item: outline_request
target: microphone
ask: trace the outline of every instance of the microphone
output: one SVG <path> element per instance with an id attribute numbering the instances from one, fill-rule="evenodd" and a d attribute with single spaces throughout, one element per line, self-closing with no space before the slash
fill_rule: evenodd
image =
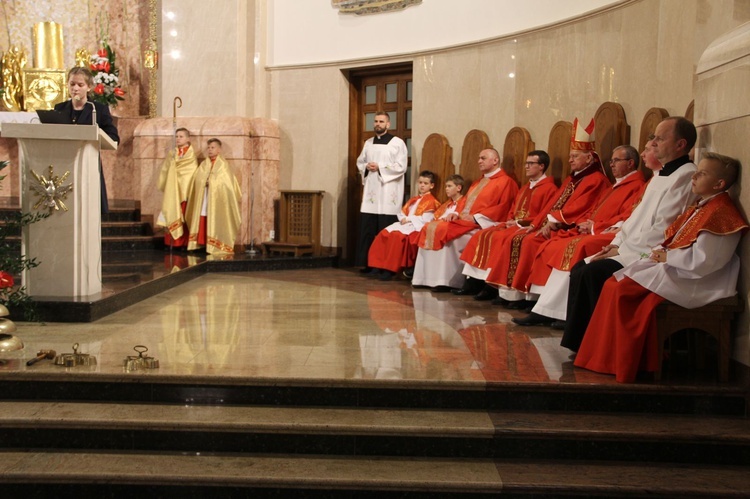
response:
<path id="1" fill-rule="evenodd" d="M 87 104 L 91 104 L 92 110 L 92 125 L 97 125 L 97 115 L 96 108 L 93 102 L 91 101 L 87 101 Z"/>

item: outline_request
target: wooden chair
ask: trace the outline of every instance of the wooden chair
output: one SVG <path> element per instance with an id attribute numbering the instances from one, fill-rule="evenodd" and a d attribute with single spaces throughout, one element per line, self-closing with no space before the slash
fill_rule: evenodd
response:
<path id="1" fill-rule="evenodd" d="M 555 123 L 550 131 L 547 151 L 550 157 L 550 165 L 546 174 L 553 177 L 558 187 L 561 183 L 562 179 L 568 176 L 570 172 L 569 160 L 570 146 L 572 134 L 572 123 L 567 121 L 559 121 Z"/>
<path id="2" fill-rule="evenodd" d="M 666 118 L 669 117 L 669 113 L 664 108 L 653 107 L 646 112 L 641 123 L 639 138 L 638 151 L 640 152 L 644 150 L 646 144 L 649 140 L 649 138 L 654 132 L 658 124 Z M 649 180 L 654 173 L 641 162 L 640 167 L 641 171 L 646 179 Z"/>
<path id="3" fill-rule="evenodd" d="M 474 129 L 467 133 L 463 143 L 461 155 L 461 162 L 459 166 L 459 174 L 464 178 L 465 182 L 464 193 L 475 179 L 478 177 L 478 168 L 477 164 L 480 152 L 485 149 L 493 147 L 487 134 L 480 130 Z"/>
<path id="4" fill-rule="evenodd" d="M 525 128 L 519 127 L 514 127 L 507 133 L 503 147 L 502 158 L 502 169 L 509 175 L 520 185 L 526 182 L 525 165 L 526 158 L 529 152 L 535 149 L 535 144 L 531 138 L 529 133 Z"/>
<path id="5" fill-rule="evenodd" d="M 688 105 L 685 112 L 684 117 L 689 120 L 689 121 L 694 122 L 694 100 L 692 100 Z"/>
<path id="6" fill-rule="evenodd" d="M 595 132 L 596 150 L 601 160 L 605 170 L 610 180 L 614 180 L 609 164 L 612 154 L 613 149 L 618 146 L 630 144 L 630 128 L 627 122 L 623 108 L 620 104 L 612 102 L 604 102 L 596 112 L 594 117 L 595 121 Z"/>
<path id="7" fill-rule="evenodd" d="M 452 161 L 452 157 L 453 151 L 446 137 L 437 133 L 433 133 L 428 136 L 424 143 L 422 151 L 420 171 L 424 170 L 428 170 L 436 174 L 435 186 L 432 192 L 442 203 L 446 200 L 444 185 L 447 177 L 453 174 L 455 167 Z"/>
<path id="8" fill-rule="evenodd" d="M 289 253 L 296 257 L 308 254 L 319 254 L 320 249 L 321 215 L 321 203 L 324 191 L 280 191 L 279 208 L 279 230 L 278 241 L 267 241 L 262 243 L 262 250 L 265 254 L 280 253 Z"/>
<path id="9" fill-rule="evenodd" d="M 686 309 L 668 301 L 663 302 L 657 307 L 656 312 L 659 352 L 659 366 L 654 376 L 657 381 L 661 379 L 661 366 L 665 341 L 676 332 L 688 329 L 695 329 L 703 331 L 718 341 L 718 377 L 721 382 L 727 382 L 729 377 L 729 366 L 731 354 L 731 322 L 737 314 L 744 309 L 738 295 L 731 297 L 719 300 L 695 309 Z M 701 367 L 705 356 L 705 335 L 699 341 L 691 342 L 694 349 L 693 355 Z"/>

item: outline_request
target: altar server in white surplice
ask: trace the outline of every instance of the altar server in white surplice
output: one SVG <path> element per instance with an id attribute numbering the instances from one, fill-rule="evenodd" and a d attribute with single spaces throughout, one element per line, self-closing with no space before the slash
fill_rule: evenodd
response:
<path id="1" fill-rule="evenodd" d="M 398 221 L 397 216 L 404 201 L 404 176 L 407 170 L 408 158 L 407 148 L 403 140 L 388 133 L 390 125 L 389 114 L 379 110 L 374 117 L 374 128 L 375 136 L 367 140 L 357 160 L 357 167 L 360 173 L 364 187 L 360 212 L 360 226 L 355 265 L 364 267 L 362 272 L 370 272 L 367 262 L 370 245 L 379 232 L 391 224 Z"/>

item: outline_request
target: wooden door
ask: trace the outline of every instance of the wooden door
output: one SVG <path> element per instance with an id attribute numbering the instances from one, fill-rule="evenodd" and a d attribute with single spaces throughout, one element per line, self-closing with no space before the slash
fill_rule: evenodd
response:
<path id="1" fill-rule="evenodd" d="M 374 135 L 373 126 L 375 112 L 384 111 L 389 114 L 390 124 L 389 133 L 399 137 L 405 141 L 408 152 L 408 168 L 405 178 L 405 200 L 411 196 L 411 134 L 413 89 L 412 82 L 412 63 L 351 70 L 347 74 L 350 84 L 349 145 L 347 198 L 347 223 L 346 246 L 344 256 L 345 263 L 352 264 L 359 228 L 359 215 L 362 193 L 361 177 L 356 167 L 356 160 L 362 149 L 364 142 Z"/>

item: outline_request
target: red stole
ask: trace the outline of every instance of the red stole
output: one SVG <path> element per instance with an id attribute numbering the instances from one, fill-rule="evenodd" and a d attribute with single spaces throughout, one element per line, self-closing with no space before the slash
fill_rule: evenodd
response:
<path id="1" fill-rule="evenodd" d="M 696 241 L 700 232 L 705 231 L 719 235 L 725 235 L 748 229 L 748 225 L 727 193 L 724 192 L 712 198 L 702 205 L 696 205 L 692 206 L 677 218 L 665 231 L 665 240 L 661 246 L 670 249 L 675 249 L 688 247 Z"/>

